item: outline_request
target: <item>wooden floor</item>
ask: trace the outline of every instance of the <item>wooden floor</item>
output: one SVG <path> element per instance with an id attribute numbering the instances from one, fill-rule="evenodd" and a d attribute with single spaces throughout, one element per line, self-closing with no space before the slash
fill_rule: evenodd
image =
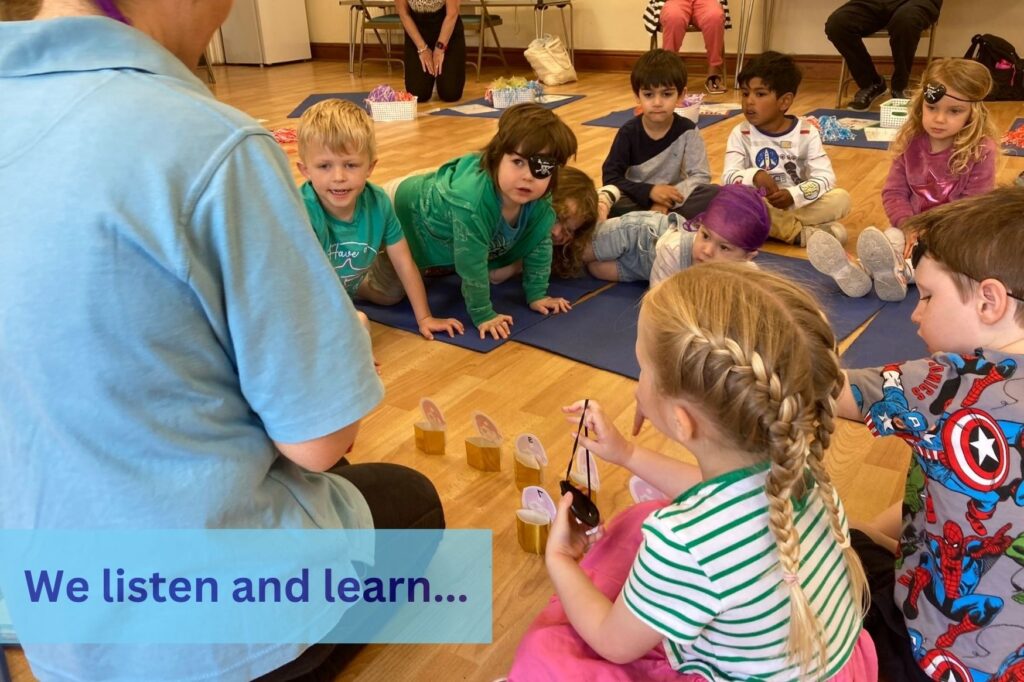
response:
<path id="1" fill-rule="evenodd" d="M 636 382 L 513 342 L 485 355 L 426 340 L 411 334 L 374 324 L 374 353 L 382 365 L 387 394 L 378 409 L 364 420 L 353 460 L 394 462 L 419 469 L 432 479 L 443 498 L 449 528 L 492 528 L 494 535 L 494 605 L 492 645 L 369 646 L 339 679 L 363 682 L 431 679 L 489 681 L 506 674 L 521 635 L 552 592 L 541 558 L 521 552 L 516 542 L 514 516 L 520 497 L 513 484 L 507 447 L 501 474 L 483 474 L 466 466 L 462 440 L 473 433 L 469 415 L 478 408 L 492 415 L 508 439 L 526 430 L 540 436 L 552 461 L 545 485 L 555 494 L 557 471 L 566 464 L 572 441 L 557 408 L 581 397 L 598 398 L 624 431 L 630 426 Z M 368 65 L 363 79 L 349 73 L 345 62 L 318 62 L 272 67 L 216 67 L 215 96 L 261 120 L 270 129 L 295 126 L 287 114 L 310 93 L 368 91 L 381 82 L 401 87 L 400 69 L 389 76 L 381 65 Z M 830 455 L 830 468 L 853 521 L 869 519 L 901 497 L 908 450 L 896 439 L 872 440 L 863 425 L 842 422 Z M 379 162 L 371 180 L 380 182 L 483 147 L 496 129 L 495 120 L 422 115 L 414 122 L 377 124 Z M 626 73 L 580 73 L 580 82 L 549 89 L 553 92 L 586 94 L 585 98 L 556 110 L 579 137 L 577 165 L 597 179 L 615 130 L 581 125 L 585 121 L 634 104 Z M 868 225 L 888 225 L 878 197 L 891 160 L 887 152 L 830 146 L 829 151 L 841 186 L 853 195 L 853 212 L 846 221 L 853 244 L 857 233 Z M 413 447 L 413 426 L 422 396 L 431 396 L 446 412 L 449 425 L 448 455 L 439 458 L 418 454 Z M 630 503 L 624 471 L 602 464 L 601 512 L 607 519 Z M 834 106 L 834 81 L 809 81 L 797 97 L 793 113 Z M 727 135 L 739 117 L 702 130 L 714 179 L 720 177 Z M 640 442 L 688 459 L 689 455 L 647 426 Z M 1024 169 L 1024 158 L 999 157 L 998 182 L 1007 184 Z M 1019 103 L 992 105 L 996 125 L 1001 132 L 1022 112 Z M 21 652 L 7 653 L 16 682 L 34 679 Z M 486 71 L 480 81 L 467 83 L 465 100 L 481 97 L 487 82 L 500 74 Z M 430 103 L 419 106 L 421 115 L 437 107 Z M 799 254 L 800 249 L 778 247 L 777 252 Z M 732 91 L 715 101 L 737 101 Z M 695 88 L 703 81 L 699 74 L 690 79 Z"/>

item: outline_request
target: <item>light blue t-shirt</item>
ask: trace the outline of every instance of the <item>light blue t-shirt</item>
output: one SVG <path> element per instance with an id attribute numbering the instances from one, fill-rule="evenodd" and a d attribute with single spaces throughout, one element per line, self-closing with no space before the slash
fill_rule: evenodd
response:
<path id="1" fill-rule="evenodd" d="M 341 477 L 306 471 L 279 455 L 270 439 L 293 444 L 329 434 L 363 417 L 381 400 L 383 388 L 373 369 L 368 339 L 315 238 L 284 156 L 269 133 L 248 116 L 218 102 L 181 62 L 143 33 L 103 17 L 0 23 L 0 188 L 0 482 L 0 528 L 309 528 L 370 527 L 372 520 L 361 493 Z M 299 654 L 304 646 L 34 646 L 25 647 L 35 674 L 43 680 L 146 679 L 250 679 L 282 665 Z"/>

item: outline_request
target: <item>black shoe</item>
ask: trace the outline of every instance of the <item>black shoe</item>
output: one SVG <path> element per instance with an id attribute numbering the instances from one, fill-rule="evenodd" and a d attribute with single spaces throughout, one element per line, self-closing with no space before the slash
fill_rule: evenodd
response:
<path id="1" fill-rule="evenodd" d="M 860 111 L 868 110 L 871 106 L 875 99 L 884 94 L 886 90 L 886 85 L 884 79 L 866 88 L 862 88 L 858 90 L 849 104 L 847 108 Z"/>
<path id="2" fill-rule="evenodd" d="M 894 99 L 905 99 L 909 100 L 911 97 L 911 92 L 907 89 L 893 89 L 891 92 L 891 97 Z"/>

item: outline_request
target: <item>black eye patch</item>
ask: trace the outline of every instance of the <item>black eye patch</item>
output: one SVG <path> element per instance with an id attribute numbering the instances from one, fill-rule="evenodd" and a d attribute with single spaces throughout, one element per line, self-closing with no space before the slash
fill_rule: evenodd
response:
<path id="1" fill-rule="evenodd" d="M 948 93 L 946 87 L 940 83 L 929 83 L 925 85 L 923 93 L 923 99 L 929 104 L 935 105 L 945 96 L 958 101 L 970 103 L 977 100 L 969 100 L 956 97 Z"/>
<path id="2" fill-rule="evenodd" d="M 534 177 L 538 179 L 544 179 L 550 177 L 558 166 L 557 159 L 547 156 L 535 155 L 528 158 L 529 170 Z"/>

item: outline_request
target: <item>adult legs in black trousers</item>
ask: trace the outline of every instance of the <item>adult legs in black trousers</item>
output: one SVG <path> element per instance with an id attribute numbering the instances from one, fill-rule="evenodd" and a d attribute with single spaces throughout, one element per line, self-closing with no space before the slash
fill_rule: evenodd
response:
<path id="1" fill-rule="evenodd" d="M 346 478 L 362 493 L 371 511 L 375 529 L 445 529 L 445 522 L 442 505 L 434 486 L 425 476 L 410 468 L 387 463 L 350 464 L 344 459 L 330 471 Z M 259 678 L 256 682 L 331 682 L 365 645 L 359 644 L 336 644 L 325 643 L 313 645 L 293 661 Z"/>
<path id="2" fill-rule="evenodd" d="M 403 58 L 406 90 L 417 97 L 420 102 L 429 101 L 436 82 L 438 96 L 442 101 L 451 102 L 461 99 L 464 89 L 466 74 L 466 47 L 464 27 L 461 18 L 457 21 L 447 45 L 441 73 L 436 77 L 424 71 L 415 44 L 408 36 L 405 37 Z M 432 51 L 440 35 L 441 26 L 445 17 L 445 9 L 430 13 L 412 13 L 413 20 L 428 48 Z"/>
<path id="3" fill-rule="evenodd" d="M 846 61 L 851 74 L 860 88 L 868 88 L 882 81 L 864 44 L 863 38 L 884 28 L 890 32 L 890 44 L 895 64 L 892 82 L 893 90 L 906 89 L 913 60 L 922 32 L 937 20 L 943 0 L 851 0 L 830 14 L 825 27 L 826 35 Z"/>
<path id="4" fill-rule="evenodd" d="M 914 58 L 922 33 L 937 20 L 940 12 L 942 0 L 909 0 L 896 9 L 887 27 L 890 37 L 890 44 L 894 62 L 894 69 L 891 81 L 891 90 L 903 90 L 907 88 Z"/>

